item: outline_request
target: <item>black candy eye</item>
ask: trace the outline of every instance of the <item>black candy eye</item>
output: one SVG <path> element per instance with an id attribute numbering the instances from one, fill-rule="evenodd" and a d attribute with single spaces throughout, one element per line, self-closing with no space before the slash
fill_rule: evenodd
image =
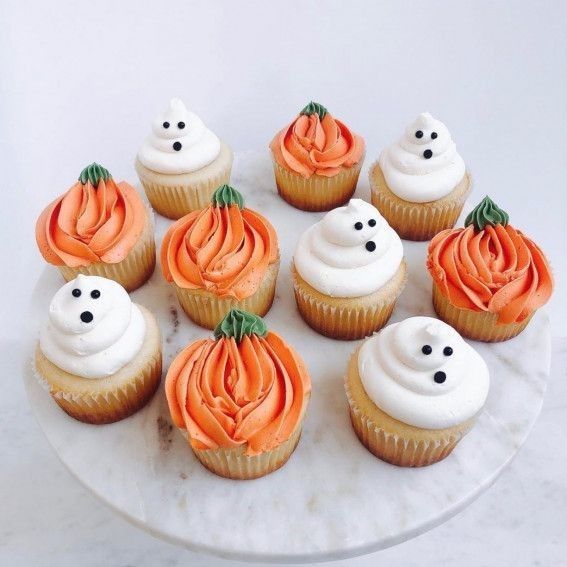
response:
<path id="1" fill-rule="evenodd" d="M 72 291 L 72 295 L 77 298 L 81 296 L 81 290 L 77 288 L 74 288 Z"/>
<path id="2" fill-rule="evenodd" d="M 359 221 L 354 224 L 354 228 L 357 230 L 362 230 L 363 228 L 363 223 Z"/>
<path id="3" fill-rule="evenodd" d="M 163 127 L 166 129 L 168 129 L 170 125 L 170 123 L 166 121 L 166 122 L 163 123 Z"/>
<path id="4" fill-rule="evenodd" d="M 432 132 L 431 135 L 431 139 L 436 139 L 438 136 L 439 135 L 435 132 Z"/>
<path id="5" fill-rule="evenodd" d="M 453 348 L 449 346 L 446 346 L 443 350 L 443 354 L 446 356 L 451 356 L 453 353 Z"/>
<path id="6" fill-rule="evenodd" d="M 374 227 L 376 225 L 376 221 L 375 219 L 371 219 L 368 221 L 368 225 L 371 227 Z"/>
<path id="7" fill-rule="evenodd" d="M 430 355 L 432 352 L 432 347 L 429 345 L 424 345 L 421 350 L 422 350 L 422 353 L 426 355 Z"/>
<path id="8" fill-rule="evenodd" d="M 182 147 L 182 144 L 180 142 L 176 141 L 173 145 L 173 149 L 176 151 L 180 151 Z"/>
<path id="9" fill-rule="evenodd" d="M 429 159 L 431 158 L 433 154 L 431 150 L 429 149 L 428 149 L 423 152 L 423 156 L 425 159 Z"/>
<path id="10" fill-rule="evenodd" d="M 415 137 L 419 139 L 423 137 L 423 132 L 420 130 L 419 130 L 415 132 Z"/>
<path id="11" fill-rule="evenodd" d="M 99 290 L 95 289 L 96 290 L 91 291 L 91 298 L 96 299 L 98 299 L 99 298 L 101 294 Z"/>
<path id="12" fill-rule="evenodd" d="M 434 381 L 439 384 L 440 384 L 444 383 L 446 379 L 446 375 L 445 372 L 441 371 L 437 371 L 434 375 Z"/>
<path id="13" fill-rule="evenodd" d="M 181 121 L 177 125 L 179 129 L 184 129 L 185 127 L 185 123 Z"/>

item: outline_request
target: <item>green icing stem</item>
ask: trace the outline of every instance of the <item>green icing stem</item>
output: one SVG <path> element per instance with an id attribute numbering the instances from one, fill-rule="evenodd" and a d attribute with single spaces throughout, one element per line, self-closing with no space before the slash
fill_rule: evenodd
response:
<path id="1" fill-rule="evenodd" d="M 81 172 L 78 179 L 84 186 L 89 180 L 93 187 L 97 187 L 101 179 L 105 181 L 112 177 L 108 170 L 102 166 L 94 162 L 93 163 L 84 168 Z"/>
<path id="2" fill-rule="evenodd" d="M 315 113 L 319 115 L 320 121 L 328 114 L 328 110 L 324 106 L 319 103 L 311 101 L 301 110 L 300 114 L 309 116 Z"/>
<path id="3" fill-rule="evenodd" d="M 473 225 L 476 231 L 480 231 L 484 229 L 486 225 L 494 226 L 498 224 L 505 226 L 508 224 L 509 216 L 505 211 L 501 209 L 486 195 L 483 200 L 469 213 L 465 220 L 465 226 Z"/>
<path id="4" fill-rule="evenodd" d="M 253 334 L 262 337 L 267 334 L 267 328 L 262 318 L 251 313 L 236 308 L 232 308 L 217 326 L 214 331 L 214 335 L 216 339 L 231 337 L 235 339 L 237 343 L 241 342 L 244 336 Z"/>
<path id="5" fill-rule="evenodd" d="M 217 188 L 211 197 L 211 201 L 214 206 L 221 207 L 236 205 L 241 209 L 244 208 L 244 200 L 242 194 L 232 187 L 226 184 L 224 184 Z"/>

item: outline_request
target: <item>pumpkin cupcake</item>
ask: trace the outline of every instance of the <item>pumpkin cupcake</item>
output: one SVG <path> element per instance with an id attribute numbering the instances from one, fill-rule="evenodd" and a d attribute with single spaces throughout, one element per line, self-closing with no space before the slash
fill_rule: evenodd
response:
<path id="1" fill-rule="evenodd" d="M 418 241 L 429 240 L 439 231 L 453 227 L 461 212 L 472 185 L 471 178 L 446 126 L 428 113 L 422 113 L 407 129 L 400 140 L 383 151 L 378 162 L 374 164 L 370 170 L 371 200 L 401 238 Z"/>
<path id="2" fill-rule="evenodd" d="M 65 284 L 54 296 L 49 309 L 49 320 L 41 331 L 35 357 L 35 365 L 39 378 L 48 386 L 51 396 L 66 413 L 77 420 L 94 424 L 111 423 L 125 418 L 142 408 L 152 397 L 160 382 L 162 358 L 160 332 L 155 317 L 143 307 L 132 302 L 126 290 L 115 282 L 101 277 L 79 275 L 76 279 Z"/>
<path id="3" fill-rule="evenodd" d="M 281 467 L 288 459 L 298 443 L 311 388 L 309 375 L 304 364 L 296 351 L 274 332 L 268 331 L 262 319 L 252 314 L 232 308 L 213 333 L 216 339 L 201 339 L 191 344 L 178 354 L 168 370 L 165 386 L 169 409 L 174 423 L 186 436 L 195 455 L 207 469 L 218 475 L 233 479 L 251 479 L 263 476 Z"/>
<path id="4" fill-rule="evenodd" d="M 329 337 L 346 340 L 359 339 L 379 330 L 390 318 L 396 301 L 406 283 L 407 273 L 401 240 L 375 208 L 370 204 L 358 199 L 352 199 L 347 206 L 337 208 L 326 214 L 322 220 L 312 226 L 300 237 L 293 258 L 292 273 L 296 302 L 303 319 L 316 331 Z"/>
<path id="5" fill-rule="evenodd" d="M 64 194 L 51 203 L 41 214 L 36 223 L 36 241 L 42 255 L 47 262 L 57 266 L 66 280 L 73 280 L 78 274 L 95 275 L 115 280 L 128 291 L 138 288 L 149 279 L 155 267 L 155 245 L 152 214 L 133 187 L 124 181 L 117 183 L 103 166 L 93 163 L 82 171 L 77 182 Z"/>
<path id="6" fill-rule="evenodd" d="M 173 98 L 165 112 L 157 116 L 152 123 L 152 132 L 140 148 L 135 163 L 136 170 L 152 206 L 159 214 L 172 219 L 178 219 L 188 213 L 205 207 L 217 187 L 229 182 L 233 158 L 232 150 L 206 127 L 200 118 L 188 110 L 180 99 Z"/>
<path id="7" fill-rule="evenodd" d="M 232 187 L 225 185 L 216 190 L 209 205 L 202 210 L 190 213 L 170 226 L 163 240 L 161 250 L 161 263 L 164 276 L 174 287 L 183 310 L 196 323 L 212 330 L 233 306 L 262 316 L 267 313 L 273 302 L 279 265 L 279 257 L 277 237 L 274 229 L 268 220 L 258 213 L 245 207 L 242 195 Z"/>
<path id="8" fill-rule="evenodd" d="M 343 123 L 332 116 L 325 107 L 318 103 L 310 102 L 289 125 L 276 134 L 270 145 L 277 188 L 281 197 L 294 207 L 308 211 L 327 211 L 346 203 L 354 193 L 364 158 L 365 146 L 363 139 L 354 133 Z"/>
<path id="9" fill-rule="evenodd" d="M 417 467 L 433 464 L 447 457 L 462 438 L 472 427 L 486 400 L 489 387 L 489 372 L 486 364 L 479 354 L 461 338 L 455 330 L 439 320 L 427 317 L 412 317 L 384 328 L 380 333 L 366 340 L 350 359 L 345 384 L 353 428 L 363 445 L 378 458 L 398 466 Z"/>
<path id="10" fill-rule="evenodd" d="M 439 317 L 451 325 L 464 336 L 476 340 L 491 342 L 507 340 L 519 334 L 527 325 L 536 310 L 547 302 L 553 291 L 553 279 L 551 269 L 543 253 L 537 245 L 520 231 L 509 224 L 508 214 L 497 206 L 489 197 L 485 197 L 481 202 L 466 218 L 464 228 L 443 231 L 433 238 L 428 249 L 427 267 L 433 279 L 433 305 Z"/>

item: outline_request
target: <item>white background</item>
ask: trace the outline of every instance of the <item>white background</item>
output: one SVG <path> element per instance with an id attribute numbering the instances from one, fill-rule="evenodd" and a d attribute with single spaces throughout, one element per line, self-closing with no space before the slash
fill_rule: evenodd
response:
<path id="1" fill-rule="evenodd" d="M 548 254 L 559 284 L 549 307 L 554 335 L 554 370 L 543 414 L 524 450 L 495 487 L 456 519 L 413 541 L 348 565 L 539 565 L 567 564 L 565 529 L 567 502 L 564 431 L 567 400 L 565 368 L 566 308 L 562 281 L 566 273 L 567 157 L 567 4 L 563 2 L 370 2 L 261 2 L 240 0 L 197 2 L 62 2 L 0 1 L 0 180 L 4 217 L 0 224 L 3 273 L 0 337 L 6 390 L 0 398 L 2 465 L 0 469 L 0 565 L 201 565 L 207 559 L 155 540 L 112 515 L 71 479 L 48 449 L 29 411 L 19 379 L 19 335 L 27 330 L 24 317 L 31 288 L 43 264 L 34 243 L 34 220 L 47 203 L 70 186 L 85 164 L 98 160 L 118 178 L 136 182 L 132 161 L 155 113 L 177 95 L 235 150 L 264 150 L 275 131 L 285 125 L 311 99 L 319 101 L 366 139 L 368 163 L 421 111 L 428 110 L 447 124 L 474 178 L 474 200 L 489 193 Z"/>

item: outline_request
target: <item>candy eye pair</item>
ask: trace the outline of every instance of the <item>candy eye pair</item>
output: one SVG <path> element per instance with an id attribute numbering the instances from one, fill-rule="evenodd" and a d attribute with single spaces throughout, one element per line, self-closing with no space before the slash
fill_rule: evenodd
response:
<path id="1" fill-rule="evenodd" d="M 422 350 L 422 353 L 426 355 L 430 355 L 433 351 L 432 347 L 429 345 L 424 345 L 421 350 Z M 443 354 L 446 356 L 451 356 L 453 353 L 453 348 L 449 346 L 445 346 L 443 350 Z"/>
<path id="2" fill-rule="evenodd" d="M 99 298 L 101 294 L 99 290 L 96 289 L 91 291 L 90 295 L 92 299 L 97 299 Z M 81 290 L 77 288 L 73 288 L 72 293 L 73 297 L 77 298 L 81 296 L 82 294 Z"/>
<path id="3" fill-rule="evenodd" d="M 419 130 L 415 132 L 415 134 L 416 138 L 420 139 L 422 138 L 424 134 L 423 131 Z M 435 132 L 432 132 L 431 135 L 431 139 L 436 139 L 438 136 L 439 135 Z"/>
<path id="4" fill-rule="evenodd" d="M 359 221 L 354 224 L 354 228 L 357 230 L 362 230 L 363 226 L 364 226 L 362 222 Z M 374 227 L 376 225 L 376 221 L 375 219 L 371 219 L 367 222 L 370 227 Z"/>
<path id="5" fill-rule="evenodd" d="M 181 121 L 179 123 L 178 121 L 177 127 L 180 129 L 184 129 L 185 127 L 185 123 Z M 170 127 L 170 123 L 166 121 L 166 122 L 163 123 L 163 127 L 166 129 L 168 129 Z"/>

